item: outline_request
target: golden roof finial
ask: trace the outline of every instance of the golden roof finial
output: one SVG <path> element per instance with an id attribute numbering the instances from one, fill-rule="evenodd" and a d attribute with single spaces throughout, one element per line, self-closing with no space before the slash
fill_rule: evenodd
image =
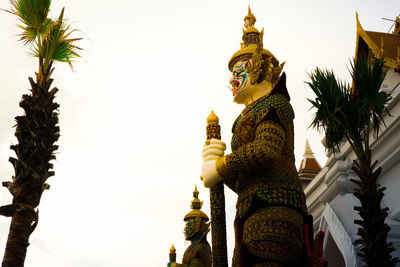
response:
<path id="1" fill-rule="evenodd" d="M 172 254 L 176 253 L 176 250 L 173 244 L 172 245 L 170 249 L 170 253 Z"/>
<path id="2" fill-rule="evenodd" d="M 397 16 L 395 20 L 394 29 L 392 33 L 393 34 L 400 34 L 400 16 Z"/>
<path id="3" fill-rule="evenodd" d="M 208 125 L 210 123 L 219 123 L 219 119 L 213 111 L 214 110 L 212 110 L 210 115 L 208 116 L 207 121 Z"/>

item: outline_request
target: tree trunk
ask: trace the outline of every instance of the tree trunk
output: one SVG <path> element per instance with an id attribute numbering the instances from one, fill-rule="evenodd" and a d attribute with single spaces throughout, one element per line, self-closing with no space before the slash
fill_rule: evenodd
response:
<path id="1" fill-rule="evenodd" d="M 391 243 L 387 243 L 387 235 L 391 228 L 384 222 L 388 214 L 388 208 L 381 209 L 381 201 L 384 195 L 385 186 L 378 188 L 376 182 L 382 170 L 381 166 L 374 171 L 378 161 L 371 165 L 371 151 L 369 150 L 360 162 L 354 161 L 354 165 L 352 168 L 360 178 L 361 181 L 351 180 L 360 187 L 355 190 L 354 195 L 360 200 L 361 206 L 355 206 L 353 210 L 357 210 L 362 220 L 354 220 L 355 224 L 361 225 L 357 233 L 361 238 L 355 241 L 363 246 L 359 255 L 364 263 L 369 267 L 394 267 L 399 260 L 396 258 L 392 258 L 391 253 L 395 250 Z"/>
<path id="2" fill-rule="evenodd" d="M 34 213 L 31 211 L 26 211 L 22 212 L 14 212 L 12 219 L 5 252 L 3 260 L 2 267 L 23 267 L 29 242 L 29 237 L 31 232 L 32 224 L 34 217 Z"/>
<path id="3" fill-rule="evenodd" d="M 54 154 L 58 147 L 54 143 L 59 139 L 58 114 L 57 110 L 59 106 L 54 100 L 55 94 L 58 89 L 54 88 L 49 91 L 52 81 L 46 76 L 37 77 L 38 82 L 36 84 L 31 77 L 29 80 L 32 87 L 31 91 L 32 95 L 24 94 L 19 106 L 24 109 L 25 113 L 23 116 L 17 116 L 16 119 L 17 124 L 15 134 L 19 143 L 10 147 L 15 153 L 17 157 L 9 159 L 15 170 L 15 176 L 12 177 L 12 182 L 3 182 L 3 186 L 7 187 L 10 192 L 13 196 L 12 204 L 0 207 L 0 215 L 12 216 L 10 229 L 2 265 L 4 267 L 17 267 L 24 266 L 27 248 L 29 244 L 29 237 L 35 228 L 38 220 L 37 215 L 34 210 L 39 205 L 42 193 L 48 186 L 45 182 L 50 177 L 54 175 L 54 171 L 50 171 L 54 166 L 49 162 L 55 158 Z"/>

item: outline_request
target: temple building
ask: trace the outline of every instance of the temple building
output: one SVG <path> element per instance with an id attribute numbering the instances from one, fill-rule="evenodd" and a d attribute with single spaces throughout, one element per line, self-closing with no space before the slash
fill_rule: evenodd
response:
<path id="1" fill-rule="evenodd" d="M 359 227 L 353 221 L 361 218 L 353 208 L 360 203 L 353 193 L 355 186 L 350 180 L 359 178 L 351 169 L 353 161 L 356 157 L 348 142 L 342 142 L 339 153 L 333 154 L 327 154 L 327 162 L 315 176 L 316 163 L 307 163 L 314 158 L 307 143 L 303 161 L 299 169 L 300 179 L 304 180 L 304 184 L 308 183 L 304 189 L 309 213 L 314 216 L 314 231 L 324 230 L 326 234 L 324 242 L 324 256 L 328 261 L 330 266 L 340 267 L 344 266 L 353 267 L 363 266 L 357 254 L 361 247 L 354 242 L 360 237 L 356 234 Z M 370 137 L 370 141 L 372 152 L 372 163 L 376 160 L 383 170 L 376 184 L 386 187 L 384 198 L 381 203 L 381 207 L 389 207 L 389 214 L 385 222 L 392 228 L 388 234 L 388 242 L 392 242 L 396 250 L 390 254 L 394 257 L 400 257 L 400 133 L 400 17 L 396 18 L 393 33 L 387 33 L 367 31 L 362 28 L 357 16 L 357 26 L 355 59 L 363 54 L 372 57 L 384 58 L 387 72 L 380 90 L 392 93 L 392 99 L 387 108 L 391 115 L 384 114 L 385 127 L 383 124 L 378 138 Z"/>

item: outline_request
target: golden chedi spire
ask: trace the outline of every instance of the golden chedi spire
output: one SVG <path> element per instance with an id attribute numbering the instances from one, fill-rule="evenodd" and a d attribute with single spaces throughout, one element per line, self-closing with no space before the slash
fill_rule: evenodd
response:
<path id="1" fill-rule="evenodd" d="M 321 170 L 321 166 L 318 161 L 314 155 L 313 151 L 312 151 L 309 143 L 307 139 L 306 141 L 305 148 L 302 161 L 301 161 L 298 172 L 298 175 L 304 189 Z"/>
<path id="2" fill-rule="evenodd" d="M 203 206 L 203 202 L 198 199 L 199 191 L 197 190 L 197 186 L 195 186 L 195 191 L 194 189 L 193 195 L 194 199 L 192 201 L 190 206 L 192 210 L 184 216 L 184 222 L 190 218 L 194 218 L 198 217 L 203 218 L 207 221 L 209 220 L 208 216 L 202 211 L 201 210 L 202 204 Z"/>

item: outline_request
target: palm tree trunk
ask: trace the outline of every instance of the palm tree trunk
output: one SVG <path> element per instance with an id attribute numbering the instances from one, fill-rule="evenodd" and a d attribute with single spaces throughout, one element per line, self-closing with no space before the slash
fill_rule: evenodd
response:
<path id="1" fill-rule="evenodd" d="M 42 192 L 49 187 L 45 182 L 50 177 L 54 175 L 54 171 L 50 171 L 54 166 L 49 162 L 55 158 L 54 152 L 59 148 L 54 143 L 59 139 L 58 115 L 57 110 L 59 105 L 53 101 L 58 88 L 49 89 L 53 80 L 47 78 L 48 74 L 43 76 L 37 75 L 37 83 L 34 82 L 32 78 L 28 78 L 32 86 L 31 95 L 23 95 L 20 107 L 24 109 L 25 115 L 15 117 L 17 122 L 15 135 L 19 143 L 10 147 L 15 153 L 17 158 L 10 157 L 9 161 L 11 162 L 15 170 L 15 175 L 12 182 L 4 182 L 3 186 L 7 187 L 13 196 L 13 204 L 0 207 L 0 214 L 12 217 L 12 219 L 2 266 L 5 267 L 20 267 L 24 266 L 27 248 L 29 244 L 29 238 L 36 226 L 38 218 L 34 210 L 39 204 Z"/>
<path id="2" fill-rule="evenodd" d="M 354 165 L 352 168 L 360 178 L 360 181 L 352 180 L 360 188 L 355 189 L 354 195 L 360 200 L 361 206 L 355 206 L 353 210 L 357 210 L 362 220 L 354 220 L 355 224 L 361 225 L 357 233 L 360 237 L 356 242 L 362 245 L 361 251 L 358 255 L 361 257 L 363 262 L 369 267 L 394 267 L 399 260 L 396 258 L 392 258 L 391 253 L 395 250 L 391 243 L 387 243 L 387 235 L 391 228 L 384 222 L 388 214 L 388 207 L 381 209 L 381 201 L 384 195 L 385 186 L 378 188 L 376 182 L 383 168 L 376 169 L 377 161 L 371 165 L 371 152 L 370 150 L 358 161 L 354 161 Z"/>
<path id="3" fill-rule="evenodd" d="M 28 211 L 26 212 L 15 212 L 12 218 L 6 249 L 2 265 L 4 267 L 23 267 L 26 255 L 27 248 L 29 244 L 28 240 L 31 232 L 31 225 L 33 221 L 34 213 Z"/>

